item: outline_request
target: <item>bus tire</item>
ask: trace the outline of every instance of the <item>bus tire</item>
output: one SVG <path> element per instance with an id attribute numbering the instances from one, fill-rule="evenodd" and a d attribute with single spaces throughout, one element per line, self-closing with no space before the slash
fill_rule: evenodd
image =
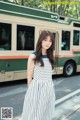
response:
<path id="1" fill-rule="evenodd" d="M 67 62 L 64 67 L 63 71 L 63 75 L 67 77 L 72 76 L 74 73 L 75 75 L 76 69 L 76 67 L 74 63 L 70 61 L 71 62 Z"/>

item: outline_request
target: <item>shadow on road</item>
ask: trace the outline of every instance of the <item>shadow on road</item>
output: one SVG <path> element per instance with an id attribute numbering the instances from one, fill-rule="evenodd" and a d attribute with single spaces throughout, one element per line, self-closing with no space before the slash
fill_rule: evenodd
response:
<path id="1" fill-rule="evenodd" d="M 23 80 L 18 80 L 12 81 L 2 82 L 0 83 L 0 87 L 5 87 L 14 86 L 20 84 L 26 84 L 27 82 L 27 80 L 25 79 Z"/>

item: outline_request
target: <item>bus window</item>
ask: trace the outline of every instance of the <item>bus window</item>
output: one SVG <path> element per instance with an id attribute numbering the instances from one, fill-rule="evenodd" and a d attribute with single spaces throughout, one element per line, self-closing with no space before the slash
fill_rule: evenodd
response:
<path id="1" fill-rule="evenodd" d="M 61 46 L 61 50 L 67 50 L 65 51 L 70 50 L 70 31 L 66 31 L 62 30 L 62 37 Z"/>
<path id="2" fill-rule="evenodd" d="M 0 23 L 0 50 L 11 50 L 11 24 L 4 23 Z"/>
<path id="3" fill-rule="evenodd" d="M 80 35 L 79 31 L 75 30 L 74 29 L 73 36 L 73 45 L 79 45 L 79 33 Z"/>
<path id="4" fill-rule="evenodd" d="M 34 27 L 29 26 L 17 25 L 17 50 L 34 50 Z"/>

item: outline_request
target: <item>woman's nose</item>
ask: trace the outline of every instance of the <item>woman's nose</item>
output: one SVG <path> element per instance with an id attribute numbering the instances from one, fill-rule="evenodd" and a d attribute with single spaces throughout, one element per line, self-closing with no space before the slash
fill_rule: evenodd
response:
<path id="1" fill-rule="evenodd" d="M 48 40 L 46 43 L 47 45 L 51 43 L 49 42 Z"/>

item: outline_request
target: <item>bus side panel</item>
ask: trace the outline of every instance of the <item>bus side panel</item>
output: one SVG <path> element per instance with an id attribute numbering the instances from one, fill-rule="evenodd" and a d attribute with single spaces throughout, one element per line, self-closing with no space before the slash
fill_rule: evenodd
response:
<path id="1" fill-rule="evenodd" d="M 27 59 L 10 59 L 12 60 L 8 59 L 10 60 L 0 60 L 0 82 L 7 81 L 9 81 L 21 79 L 26 79 L 27 77 Z"/>

